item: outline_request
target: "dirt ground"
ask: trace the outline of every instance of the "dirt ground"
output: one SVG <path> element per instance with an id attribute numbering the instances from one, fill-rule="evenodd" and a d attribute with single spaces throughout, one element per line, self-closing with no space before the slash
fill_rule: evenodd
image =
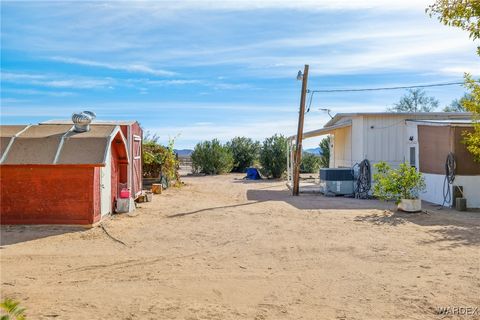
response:
<path id="1" fill-rule="evenodd" d="M 186 177 L 183 189 L 171 189 L 135 211 L 133 215 L 121 215 L 102 223 L 112 239 L 100 226 L 89 230 L 54 226 L 2 227 L 1 272 L 1 297 L 14 297 L 26 307 L 28 319 L 360 319 L 455 319 L 459 317 L 438 314 L 437 307 L 480 307 L 480 212 L 455 213 L 430 207 L 429 213 L 408 214 L 384 211 L 392 206 L 377 201 L 322 197 L 317 195 L 290 196 L 283 181 L 248 182 L 240 179 L 241 174 L 212 177 Z M 480 311 L 475 315 L 466 315 L 459 318 L 480 319 Z"/>

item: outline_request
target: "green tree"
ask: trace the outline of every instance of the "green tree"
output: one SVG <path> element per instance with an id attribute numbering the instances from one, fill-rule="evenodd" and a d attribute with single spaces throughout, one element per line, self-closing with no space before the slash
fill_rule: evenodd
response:
<path id="1" fill-rule="evenodd" d="M 260 144 L 258 141 L 254 141 L 250 138 L 244 137 L 236 137 L 227 143 L 227 146 L 230 150 L 233 156 L 234 163 L 232 171 L 237 172 L 244 172 L 249 167 L 251 167 L 258 158 L 260 148 Z"/>
<path id="2" fill-rule="evenodd" d="M 439 104 L 438 100 L 433 97 L 427 96 L 425 91 L 421 89 L 408 89 L 406 94 L 401 97 L 398 103 L 394 104 L 392 108 L 387 109 L 388 111 L 393 112 L 430 112 L 437 108 Z"/>
<path id="3" fill-rule="evenodd" d="M 2 313 L 0 317 L 0 320 L 24 320 L 26 319 L 25 312 L 26 309 L 20 306 L 20 303 L 12 299 L 9 298 L 5 298 L 0 304 L 0 308 L 2 311 Z"/>
<path id="4" fill-rule="evenodd" d="M 323 168 L 327 168 L 329 167 L 330 157 L 330 146 L 331 140 L 330 136 L 326 136 L 328 137 L 323 138 L 320 143 L 319 145 L 321 152 L 320 162 L 320 166 Z"/>
<path id="5" fill-rule="evenodd" d="M 303 153 L 302 159 L 300 167 L 300 172 L 303 173 L 317 173 L 320 167 L 320 163 L 321 159 L 320 156 L 310 153 Z"/>
<path id="6" fill-rule="evenodd" d="M 195 172 L 199 172 L 207 174 L 223 174 L 228 173 L 232 170 L 234 161 L 233 156 L 229 148 L 216 139 L 209 141 L 204 141 L 197 144 L 194 149 L 191 156 L 193 168 Z"/>
<path id="7" fill-rule="evenodd" d="M 480 39 L 480 1 L 476 0 L 437 0 L 433 5 L 429 6 L 426 10 L 430 15 L 438 18 L 440 22 L 446 25 L 460 28 L 468 32 L 470 37 L 474 41 Z M 479 80 L 474 80 L 471 75 L 465 73 L 465 87 L 470 90 L 471 100 L 467 101 L 463 104 L 466 110 L 473 113 L 474 131 L 465 133 L 465 143 L 469 152 L 473 154 L 475 160 L 480 162 L 480 87 Z M 477 54 L 480 55 L 480 46 L 477 46 Z"/>
<path id="8" fill-rule="evenodd" d="M 476 0 L 437 0 L 434 4 L 429 6 L 426 11 L 431 17 L 436 16 L 440 22 L 446 25 L 460 28 L 468 32 L 473 41 L 480 39 L 480 1 Z M 480 56 L 480 45 L 477 48 L 477 52 Z"/>
<path id="9" fill-rule="evenodd" d="M 260 151 L 260 156 L 259 160 L 262 167 L 261 171 L 265 176 L 273 178 L 280 178 L 285 172 L 287 168 L 286 158 L 287 156 L 287 139 L 283 135 L 279 135 L 275 134 L 275 135 L 271 137 L 264 140 L 262 147 Z"/>
<path id="10" fill-rule="evenodd" d="M 180 179 L 178 171 L 179 163 L 174 151 L 174 139 L 171 139 L 168 146 L 162 146 L 158 141 L 158 136 L 147 133 L 143 141 L 143 177 L 148 178 L 156 178 L 162 175 L 166 177 L 168 181 L 175 181 L 176 184 L 180 183 Z"/>
<path id="11" fill-rule="evenodd" d="M 442 110 L 445 112 L 465 112 L 467 111 L 464 106 L 465 102 L 471 100 L 472 100 L 472 96 L 469 94 L 465 93 L 463 97 L 459 99 L 455 99 L 447 106 Z"/>
<path id="12" fill-rule="evenodd" d="M 465 109 L 473 113 L 474 128 L 473 132 L 464 132 L 465 142 L 468 150 L 474 157 L 477 162 L 480 162 L 480 85 L 469 76 L 467 74 L 466 78 L 466 82 L 465 86 L 471 90 L 472 99 L 464 102 Z"/>

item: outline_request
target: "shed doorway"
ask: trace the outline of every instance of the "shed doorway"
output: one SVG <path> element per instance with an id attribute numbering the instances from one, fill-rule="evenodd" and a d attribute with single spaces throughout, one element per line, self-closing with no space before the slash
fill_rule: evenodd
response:
<path id="1" fill-rule="evenodd" d="M 101 216 L 103 216 L 112 213 L 112 209 L 111 196 L 112 193 L 111 188 L 111 161 L 106 161 L 105 167 L 100 168 L 100 177 L 101 199 Z M 111 149 L 109 147 L 108 155 L 107 159 L 111 159 L 110 158 Z"/>

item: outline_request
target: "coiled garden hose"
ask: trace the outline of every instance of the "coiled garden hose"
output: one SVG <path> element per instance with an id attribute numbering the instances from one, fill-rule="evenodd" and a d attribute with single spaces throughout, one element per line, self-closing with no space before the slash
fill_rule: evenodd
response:
<path id="1" fill-rule="evenodd" d="M 445 175 L 443 187 L 443 195 L 444 201 L 443 199 L 442 208 L 447 203 L 451 203 L 452 199 L 451 188 L 450 188 L 454 181 L 455 180 L 456 162 L 454 154 L 451 151 L 447 156 L 445 164 Z"/>
<path id="2" fill-rule="evenodd" d="M 360 199 L 368 199 L 369 195 L 368 194 L 371 188 L 371 167 L 370 163 L 366 158 L 358 164 L 355 164 L 354 167 L 358 165 L 358 175 L 355 184 L 354 193 L 355 191 L 355 198 Z"/>

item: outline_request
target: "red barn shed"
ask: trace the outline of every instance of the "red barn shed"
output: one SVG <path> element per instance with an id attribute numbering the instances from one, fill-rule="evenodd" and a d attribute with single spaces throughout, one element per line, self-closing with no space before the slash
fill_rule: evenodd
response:
<path id="1" fill-rule="evenodd" d="M 132 148 L 137 144 L 127 141 L 124 132 L 132 135 L 128 138 L 135 139 L 134 129 L 127 125 L 122 126 L 112 123 L 106 124 L 72 123 L 67 124 L 13 125 L 0 126 L 0 146 L 1 224 L 68 224 L 93 225 L 103 217 L 115 211 L 117 201 L 127 202 L 127 210 L 134 210 L 133 201 L 135 194 L 141 192 L 141 179 L 140 186 L 134 177 L 141 176 L 141 157 L 134 160 L 138 162 L 135 167 L 132 152 L 137 158 L 141 153 L 133 153 Z M 120 190 L 130 188 L 130 197 L 120 200 Z M 141 128 L 139 134 L 141 147 Z"/>
<path id="2" fill-rule="evenodd" d="M 119 126 L 127 142 L 127 146 L 129 153 L 129 161 L 127 182 L 128 188 L 131 192 L 133 199 L 137 198 L 142 193 L 142 151 L 143 131 L 138 122 L 133 120 L 117 121 L 113 121 L 93 120 L 90 124 L 90 126 Z M 61 125 L 72 124 L 72 120 L 50 120 L 40 123 L 40 125 L 54 125 L 52 124 Z"/>

